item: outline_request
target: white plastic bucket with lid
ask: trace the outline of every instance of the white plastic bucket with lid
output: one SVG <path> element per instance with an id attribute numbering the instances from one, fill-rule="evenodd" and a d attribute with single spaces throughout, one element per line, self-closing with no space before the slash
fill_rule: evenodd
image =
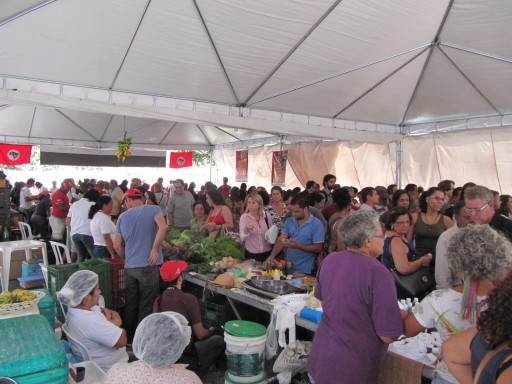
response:
<path id="1" fill-rule="evenodd" d="M 245 384 L 252 383 L 258 383 L 265 380 L 266 376 L 264 370 L 264 354 L 266 339 L 266 328 L 259 324 L 240 320 L 237 320 L 226 323 L 224 337 L 226 344 L 227 366 L 226 383 L 241 383 Z"/>

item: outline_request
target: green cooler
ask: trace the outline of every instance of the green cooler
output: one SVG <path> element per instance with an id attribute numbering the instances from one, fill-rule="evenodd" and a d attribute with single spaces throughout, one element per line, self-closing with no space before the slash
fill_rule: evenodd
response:
<path id="1" fill-rule="evenodd" d="M 35 291 L 41 291 L 45 293 L 45 295 L 38 303 L 38 307 L 40 314 L 44 316 L 48 321 L 52 330 L 55 328 L 56 307 L 56 303 L 51 294 L 47 289 L 43 288 L 41 289 L 35 289 Z"/>
<path id="2" fill-rule="evenodd" d="M 4 319 L 0 319 L 0 333 L 1 337 L 0 350 L 0 377 L 9 377 L 19 384 L 68 384 L 68 363 L 65 352 L 56 337 L 53 327 L 48 327 L 48 321 L 43 315 L 29 315 Z"/>

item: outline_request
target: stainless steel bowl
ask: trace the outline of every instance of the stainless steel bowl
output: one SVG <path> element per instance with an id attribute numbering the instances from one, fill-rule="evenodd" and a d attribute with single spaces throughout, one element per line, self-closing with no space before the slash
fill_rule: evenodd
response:
<path id="1" fill-rule="evenodd" d="M 252 283 L 257 287 L 259 288 L 263 287 L 264 284 L 269 281 L 272 280 L 272 277 L 270 276 L 256 275 L 251 278 Z"/>
<path id="2" fill-rule="evenodd" d="M 279 294 L 283 294 L 287 293 L 289 288 L 289 284 L 285 281 L 279 280 L 271 280 L 269 281 L 264 283 L 262 287 L 262 289 L 267 290 L 267 291 Z"/>

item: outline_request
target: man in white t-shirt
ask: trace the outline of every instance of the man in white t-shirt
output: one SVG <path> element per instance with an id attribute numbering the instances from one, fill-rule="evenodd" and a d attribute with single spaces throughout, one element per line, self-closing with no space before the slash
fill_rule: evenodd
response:
<path id="1" fill-rule="evenodd" d="M 450 268 L 447 258 L 447 254 L 451 239 L 463 228 L 470 222 L 470 214 L 463 209 L 465 205 L 464 201 L 460 201 L 453 207 L 453 218 L 456 225 L 454 225 L 440 235 L 436 245 L 436 258 L 435 271 L 436 289 L 447 289 L 462 284 L 462 278 L 460 274 Z"/>
<path id="2" fill-rule="evenodd" d="M 70 236 L 76 248 L 78 258 L 78 262 L 82 262 L 90 258 L 94 257 L 93 251 L 94 245 L 94 241 L 91 233 L 90 224 L 91 221 L 88 217 L 90 208 L 97 201 L 100 196 L 99 191 L 92 189 L 85 193 L 84 197 L 71 205 L 66 218 L 66 225 L 70 232 Z"/>
<path id="3" fill-rule="evenodd" d="M 29 178 L 25 186 L 21 189 L 20 194 L 20 200 L 19 209 L 25 216 L 25 222 L 29 222 L 37 204 L 38 196 L 33 196 L 31 190 L 35 185 L 35 181 L 33 178 Z"/>

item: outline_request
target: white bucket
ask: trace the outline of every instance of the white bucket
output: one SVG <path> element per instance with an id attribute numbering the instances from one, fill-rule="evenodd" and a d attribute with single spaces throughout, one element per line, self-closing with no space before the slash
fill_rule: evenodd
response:
<path id="1" fill-rule="evenodd" d="M 252 338 L 246 337 L 237 337 L 225 332 L 224 336 L 226 344 L 226 350 L 228 370 L 226 376 L 232 383 L 253 383 L 261 381 L 265 379 L 264 364 L 264 354 L 266 339 L 266 335 Z"/>

